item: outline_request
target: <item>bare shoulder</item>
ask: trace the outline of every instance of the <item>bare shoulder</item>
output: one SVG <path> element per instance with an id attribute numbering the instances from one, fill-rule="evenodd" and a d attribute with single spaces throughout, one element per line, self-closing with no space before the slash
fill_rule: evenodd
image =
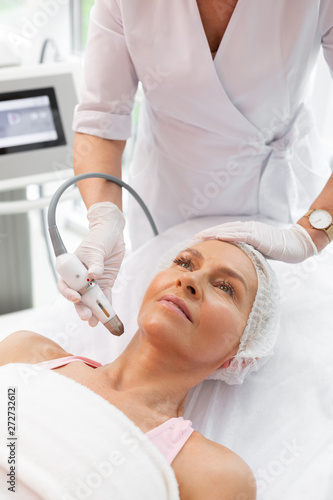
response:
<path id="1" fill-rule="evenodd" d="M 204 500 L 208 498 L 212 500 L 255 500 L 257 492 L 255 477 L 249 465 L 239 456 L 231 450 L 206 438 L 200 433 L 195 431 L 191 436 L 184 447 L 174 460 L 172 464 L 179 484 L 181 500 Z"/>
<path id="2" fill-rule="evenodd" d="M 12 333 L 0 342 L 0 366 L 1 366 L 11 363 L 29 363 L 33 364 L 48 360 L 71 355 L 71 354 L 65 351 L 60 345 L 44 336 L 34 332 L 22 330 Z"/>

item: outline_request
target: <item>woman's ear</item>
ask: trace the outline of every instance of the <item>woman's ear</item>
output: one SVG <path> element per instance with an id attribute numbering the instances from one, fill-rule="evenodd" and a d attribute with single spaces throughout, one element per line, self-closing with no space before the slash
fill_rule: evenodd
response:
<path id="1" fill-rule="evenodd" d="M 242 363 L 242 367 L 244 368 L 252 363 L 252 359 L 250 358 L 248 359 L 243 359 Z M 233 357 L 231 358 L 222 364 L 219 368 L 227 368 L 229 367 L 231 362 L 234 358 Z M 254 358 L 257 360 L 260 358 Z"/>
<path id="2" fill-rule="evenodd" d="M 223 363 L 219 368 L 219 369 L 222 368 L 228 368 L 231 362 L 234 358 L 233 357 Z"/>

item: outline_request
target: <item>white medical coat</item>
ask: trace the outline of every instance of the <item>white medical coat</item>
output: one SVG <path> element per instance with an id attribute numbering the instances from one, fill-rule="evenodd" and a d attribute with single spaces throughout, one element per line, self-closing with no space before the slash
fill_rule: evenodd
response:
<path id="1" fill-rule="evenodd" d="M 73 127 L 76 131 L 111 139 L 128 139 L 131 134 L 131 112 L 138 81 L 142 81 L 145 97 L 141 108 L 137 139 L 128 181 L 140 195 L 150 209 L 160 231 L 192 218 L 210 215 L 261 215 L 284 223 L 295 222 L 306 211 L 324 186 L 330 174 L 328 162 L 323 153 L 311 113 L 306 103 L 311 74 L 321 46 L 329 66 L 333 71 L 333 0 L 239 0 L 213 61 L 195 0 L 97 0 L 92 10 L 85 60 L 85 80 L 82 90 L 82 98 L 75 112 Z M 129 213 L 131 235 L 134 248 L 145 242 L 152 234 L 149 224 L 135 200 L 130 200 Z"/>

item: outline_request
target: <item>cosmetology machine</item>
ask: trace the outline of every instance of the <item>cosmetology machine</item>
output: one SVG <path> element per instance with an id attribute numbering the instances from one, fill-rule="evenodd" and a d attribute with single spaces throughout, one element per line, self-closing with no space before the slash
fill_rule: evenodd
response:
<path id="1" fill-rule="evenodd" d="M 73 136 L 71 128 L 74 108 L 77 102 L 77 96 L 73 74 L 73 65 L 68 63 L 59 63 L 22 67 L 2 68 L 0 72 L 0 255 L 0 272 L 5 285 L 0 291 L 0 315 L 32 307 L 32 277 L 28 210 L 47 206 L 51 198 L 46 198 L 40 190 L 40 199 L 33 201 L 27 199 L 27 185 L 36 184 L 41 188 L 45 182 L 61 180 L 73 175 L 71 155 Z"/>

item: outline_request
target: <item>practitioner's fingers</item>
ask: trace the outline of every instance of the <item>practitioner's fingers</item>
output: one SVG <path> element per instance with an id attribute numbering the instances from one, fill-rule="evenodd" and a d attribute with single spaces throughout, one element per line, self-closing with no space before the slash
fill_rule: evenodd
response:
<path id="1" fill-rule="evenodd" d="M 250 228 L 247 222 L 233 221 L 210 227 L 195 234 L 194 239 L 208 239 L 235 240 L 241 237 L 243 238 L 246 233 L 250 232 Z"/>
<path id="2" fill-rule="evenodd" d="M 99 323 L 98 319 L 87 306 L 82 303 L 78 303 L 80 304 L 75 304 L 75 307 L 78 314 L 82 321 L 88 321 L 89 325 L 89 326 L 94 327 Z"/>
<path id="3" fill-rule="evenodd" d="M 107 299 L 112 306 L 112 288 L 110 287 L 105 287 L 107 288 L 103 288 L 103 290 L 102 290 Z"/>
<path id="4" fill-rule="evenodd" d="M 90 319 L 92 316 L 92 311 L 85 305 L 81 302 L 77 304 L 75 304 L 75 308 L 81 320 L 86 321 L 90 320 Z"/>
<path id="5" fill-rule="evenodd" d="M 81 298 L 80 294 L 76 291 L 68 287 L 68 286 L 64 281 L 63 279 L 59 279 L 58 284 L 58 289 L 63 296 L 68 300 L 72 302 L 80 302 Z"/>
<path id="6" fill-rule="evenodd" d="M 96 327 L 99 322 L 98 318 L 93 314 L 92 314 L 91 318 L 89 320 L 89 325 L 92 327 Z"/>

